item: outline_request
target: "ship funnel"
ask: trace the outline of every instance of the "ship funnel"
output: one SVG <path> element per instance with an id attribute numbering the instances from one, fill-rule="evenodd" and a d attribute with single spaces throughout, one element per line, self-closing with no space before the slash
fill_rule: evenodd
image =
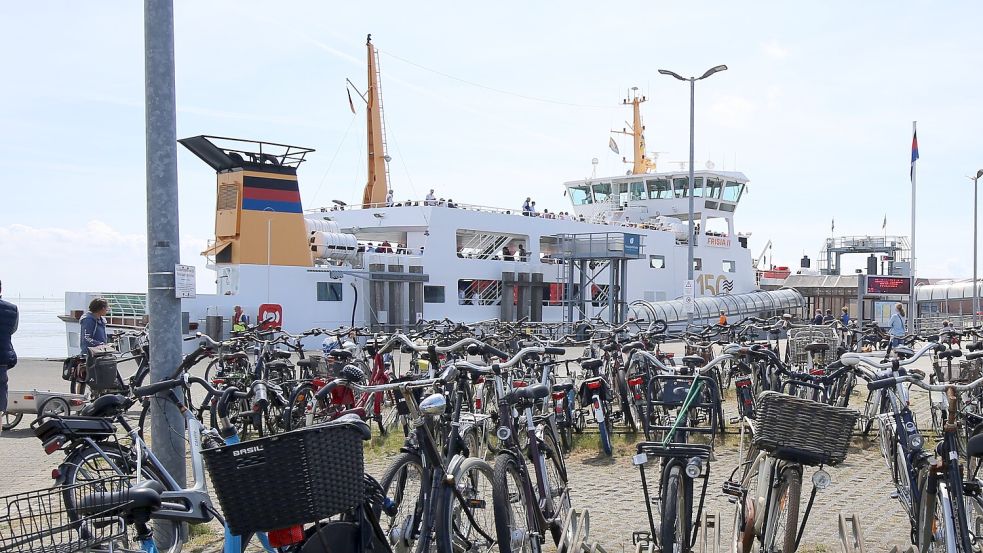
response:
<path id="1" fill-rule="evenodd" d="M 202 253 L 218 264 L 245 264 L 291 266 L 312 266 L 312 261 L 297 179 L 297 169 L 311 149 L 273 143 L 202 135 L 183 139 L 178 141 L 217 172 L 217 194 L 214 244 Z"/>

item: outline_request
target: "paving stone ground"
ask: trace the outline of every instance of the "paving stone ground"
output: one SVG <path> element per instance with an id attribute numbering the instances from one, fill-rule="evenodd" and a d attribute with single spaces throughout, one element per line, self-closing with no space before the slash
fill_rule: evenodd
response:
<path id="1" fill-rule="evenodd" d="M 802 551 L 840 551 L 837 523 L 839 512 L 854 513 L 860 516 L 868 552 L 888 551 L 893 544 L 908 544 L 908 525 L 898 502 L 890 497 L 891 479 L 875 440 L 855 438 L 847 462 L 828 470 L 832 476 L 832 487 L 818 493 L 802 543 Z M 634 439 L 626 435 L 617 435 L 615 455 L 609 458 L 601 456 L 590 438 L 581 439 L 583 447 L 572 454 L 567 461 L 574 508 L 591 510 L 591 540 L 598 542 L 609 552 L 634 551 L 631 541 L 632 531 L 646 529 L 647 523 L 638 470 L 631 463 Z M 4 433 L 0 440 L 0 457 L 4 473 L 0 480 L 0 495 L 50 486 L 50 472 L 62 458 L 58 455 L 46 456 L 29 428 L 30 417 L 26 417 L 20 428 Z M 721 551 L 729 551 L 734 507 L 721 492 L 721 486 L 737 463 L 737 438 L 731 437 L 716 446 L 707 493 L 706 512 L 719 514 L 722 538 Z M 23 360 L 10 374 L 11 388 L 67 389 L 67 384 L 60 379 L 60 364 L 36 360 Z M 921 428 L 930 427 L 927 396 L 913 391 L 912 400 Z M 198 538 L 190 551 L 220 551 L 219 536 L 216 532 L 210 536 Z M 367 471 L 380 477 L 387 463 L 386 455 L 374 455 L 367 461 Z M 805 509 L 812 469 L 806 469 L 801 510 Z M 861 387 L 852 405 L 859 408 L 867 394 Z M 733 402 L 732 397 L 726 404 L 730 412 Z"/>

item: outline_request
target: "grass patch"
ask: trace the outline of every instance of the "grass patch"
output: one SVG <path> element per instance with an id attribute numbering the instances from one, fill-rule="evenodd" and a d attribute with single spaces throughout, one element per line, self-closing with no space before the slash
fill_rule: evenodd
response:
<path id="1" fill-rule="evenodd" d="M 386 458 L 398 453 L 405 442 L 405 438 L 401 428 L 395 428 L 390 430 L 384 437 L 377 432 L 378 428 L 374 427 L 371 439 L 365 442 L 363 446 L 364 455 L 367 460 L 371 459 Z"/>

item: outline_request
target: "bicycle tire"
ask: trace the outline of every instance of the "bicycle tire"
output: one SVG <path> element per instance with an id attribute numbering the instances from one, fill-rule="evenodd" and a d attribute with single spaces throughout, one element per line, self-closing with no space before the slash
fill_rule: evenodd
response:
<path id="1" fill-rule="evenodd" d="M 555 439 L 548 429 L 547 429 L 539 446 L 544 457 L 548 488 L 551 500 L 554 506 L 553 518 L 562 523 L 571 507 L 571 503 L 568 491 L 568 479 L 563 455 L 558 448 Z M 554 524 L 549 527 L 555 544 L 559 545 L 563 529 L 559 524 Z"/>
<path id="2" fill-rule="evenodd" d="M 689 550 L 689 527 L 688 520 L 690 516 L 684 480 L 679 464 L 672 466 L 666 480 L 663 496 L 663 505 L 660 528 L 660 547 L 663 552 L 685 551 Z"/>
<path id="3" fill-rule="evenodd" d="M 428 477 L 428 471 L 424 469 L 419 454 L 404 452 L 395 457 L 379 481 L 384 496 L 391 500 L 396 511 L 395 515 L 389 515 L 384 512 L 380 515 L 380 525 L 395 550 L 416 551 L 424 507 L 422 503 L 425 497 L 423 491 L 430 489 L 431 483 Z M 402 545 L 397 545 L 397 541 L 403 541 Z M 417 480 L 412 480 L 415 475 Z"/>
<path id="4" fill-rule="evenodd" d="M 608 426 L 608 420 L 606 419 L 602 422 L 598 423 L 600 442 L 601 448 L 604 454 L 610 457 L 613 453 L 613 449 L 611 441 L 610 432 Z"/>
<path id="5" fill-rule="evenodd" d="M 76 484 L 99 479 L 117 474 L 104 462 L 107 457 L 118 469 L 128 472 L 136 469 L 130 458 L 130 451 L 119 444 L 109 443 L 100 443 L 102 451 L 90 446 L 85 446 L 73 451 L 66 457 L 61 466 L 65 467 L 63 474 L 64 481 L 62 485 L 68 487 Z M 181 522 L 159 520 L 156 535 L 168 534 L 179 540 L 181 533 Z M 145 464 L 141 469 L 141 478 L 157 481 L 166 487 L 166 479 L 151 466 Z M 73 493 L 64 493 L 66 509 L 70 511 L 74 509 L 71 504 L 76 500 Z M 168 551 L 175 543 L 158 543 L 155 536 L 155 542 L 159 551 Z M 103 466 L 97 466 L 101 462 Z"/>
<path id="6" fill-rule="evenodd" d="M 485 553 L 491 551 L 497 543 L 496 536 L 493 493 L 492 489 L 494 471 L 490 464 L 481 459 L 470 457 L 462 462 L 455 477 L 455 484 L 466 502 L 462 504 L 455 493 L 453 486 L 444 486 L 436 517 L 437 550 L 443 552 L 466 552 Z M 492 538 L 492 542 L 488 543 L 482 533 L 477 531 L 472 524 L 471 517 L 480 525 L 482 532 Z M 463 511 L 470 510 L 471 518 Z"/>
<path id="7" fill-rule="evenodd" d="M 800 468 L 793 466 L 787 466 L 782 470 L 780 483 L 777 492 L 772 498 L 777 502 L 773 516 L 768 527 L 768 536 L 765 541 L 764 550 L 778 552 L 791 553 L 795 551 L 795 545 L 798 529 L 798 517 L 801 498 L 801 477 Z M 781 543 L 781 549 L 777 548 Z"/>
<path id="8" fill-rule="evenodd" d="M 637 426 L 635 420 L 632 415 L 631 407 L 633 402 L 630 399 L 626 376 L 623 369 L 618 369 L 616 376 L 617 388 L 622 417 L 622 421 L 630 433 L 637 433 Z"/>
<path id="9" fill-rule="evenodd" d="M 493 473 L 493 498 L 496 532 L 500 553 L 541 553 L 541 545 L 533 535 L 536 531 L 528 527 L 526 514 L 528 507 L 536 508 L 535 498 L 527 496 L 526 486 L 524 486 L 524 472 L 515 457 L 507 453 L 496 456 Z M 516 536 L 523 538 L 517 546 L 513 548 L 513 539 Z M 518 513 L 512 508 L 513 504 L 522 507 Z"/>
<path id="10" fill-rule="evenodd" d="M 861 433 L 865 436 L 868 436 L 873 427 L 873 423 L 877 414 L 879 413 L 873 411 L 880 406 L 878 400 L 882 394 L 878 393 L 876 390 L 868 393 L 863 412 Z"/>

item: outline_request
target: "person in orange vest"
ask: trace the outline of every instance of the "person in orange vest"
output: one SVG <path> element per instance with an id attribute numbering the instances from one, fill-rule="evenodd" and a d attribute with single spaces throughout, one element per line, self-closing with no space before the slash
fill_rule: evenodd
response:
<path id="1" fill-rule="evenodd" d="M 724 311 L 721 311 L 719 317 L 718 324 L 722 326 L 726 326 L 728 323 L 726 315 Z"/>

